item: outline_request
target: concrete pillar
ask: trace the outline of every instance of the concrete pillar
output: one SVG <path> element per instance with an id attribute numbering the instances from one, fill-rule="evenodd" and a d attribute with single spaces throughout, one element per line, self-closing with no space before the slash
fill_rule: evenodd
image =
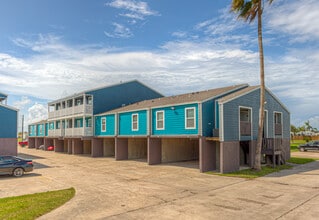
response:
<path id="1" fill-rule="evenodd" d="M 44 141 L 44 146 L 46 150 L 47 148 L 48 147 L 54 145 L 55 147 L 54 140 L 49 138 L 45 138 Z"/>
<path id="2" fill-rule="evenodd" d="M 68 139 L 67 144 L 67 152 L 68 154 L 72 154 L 73 152 L 73 143 L 72 139 Z"/>
<path id="3" fill-rule="evenodd" d="M 44 138 L 35 138 L 35 148 L 37 149 L 42 145 L 44 144 Z"/>
<path id="4" fill-rule="evenodd" d="M 30 138 L 29 136 L 28 141 L 28 148 L 35 148 L 35 138 Z"/>
<path id="5" fill-rule="evenodd" d="M 93 138 L 91 144 L 92 144 L 91 149 L 91 156 L 94 157 L 103 157 L 103 139 L 99 138 Z"/>
<path id="6" fill-rule="evenodd" d="M 207 141 L 205 137 L 201 137 L 200 139 L 199 137 L 199 160 L 200 172 L 204 172 L 211 171 L 216 169 L 216 146 L 215 142 L 211 141 Z"/>
<path id="7" fill-rule="evenodd" d="M 118 160 L 127 160 L 128 158 L 128 139 L 126 138 L 116 138 L 115 141 L 115 159 Z"/>
<path id="8" fill-rule="evenodd" d="M 103 141 L 103 156 L 108 157 L 114 157 L 115 155 L 115 138 L 104 138 Z"/>
<path id="9" fill-rule="evenodd" d="M 83 141 L 80 139 L 73 139 L 72 142 L 72 153 L 75 154 L 83 154 Z"/>
<path id="10" fill-rule="evenodd" d="M 17 145 L 18 139 L 16 138 L 0 138 L 0 155 L 8 155 L 17 156 L 17 150 L 18 152 Z"/>
<path id="11" fill-rule="evenodd" d="M 148 164 L 151 165 L 160 164 L 162 161 L 162 142 L 160 138 L 152 138 L 148 137 L 147 148 L 147 154 L 148 152 L 147 158 Z"/>
<path id="12" fill-rule="evenodd" d="M 240 146 L 238 141 L 233 141 L 235 142 L 221 142 L 220 145 L 220 171 L 221 173 L 225 173 L 229 172 L 238 171 L 240 166 Z"/>
<path id="13" fill-rule="evenodd" d="M 64 150 L 64 142 L 63 140 L 55 139 L 54 140 L 54 144 L 53 144 L 55 148 L 54 149 L 55 152 L 63 152 Z"/>

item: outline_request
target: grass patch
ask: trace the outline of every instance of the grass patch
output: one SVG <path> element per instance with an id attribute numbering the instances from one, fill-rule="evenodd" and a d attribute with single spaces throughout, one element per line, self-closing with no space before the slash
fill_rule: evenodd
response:
<path id="1" fill-rule="evenodd" d="M 39 193 L 14 197 L 2 198 L 0 200 L 0 219 L 9 220 L 13 219 L 16 220 L 32 220 L 47 213 L 56 208 L 62 205 L 74 197 L 75 193 L 75 188 L 70 188 L 68 189 Z"/>
<path id="2" fill-rule="evenodd" d="M 315 161 L 316 161 L 316 159 L 308 158 L 302 158 L 292 157 L 288 160 L 287 161 L 287 162 L 297 164 L 304 164 L 309 163 Z"/>
<path id="3" fill-rule="evenodd" d="M 279 172 L 280 170 L 289 169 L 293 167 L 290 165 L 285 164 L 285 165 L 276 166 L 275 168 L 269 167 L 271 166 L 263 166 L 261 171 L 257 171 L 252 169 L 247 169 L 233 172 L 224 174 L 212 172 L 206 172 L 209 174 L 219 175 L 222 176 L 235 177 L 246 178 L 251 179 L 256 178 L 267 175 L 274 172 Z"/>
<path id="4" fill-rule="evenodd" d="M 296 152 L 300 150 L 297 148 L 300 144 L 304 144 L 307 142 L 303 140 L 293 140 L 293 142 L 292 140 L 290 144 L 291 148 L 291 152 Z"/>

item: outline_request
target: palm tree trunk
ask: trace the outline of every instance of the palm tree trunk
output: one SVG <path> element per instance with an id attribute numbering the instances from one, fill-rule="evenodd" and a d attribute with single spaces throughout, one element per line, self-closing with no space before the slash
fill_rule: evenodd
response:
<path id="1" fill-rule="evenodd" d="M 258 131 L 257 142 L 255 158 L 255 162 L 253 168 L 257 170 L 261 170 L 261 155 L 262 141 L 263 135 L 264 119 L 264 115 L 265 95 L 265 89 L 264 68 L 264 55 L 263 51 L 262 34 L 262 4 L 261 0 L 259 0 L 258 5 L 258 43 L 259 49 L 260 69 L 260 101 L 259 118 Z"/>

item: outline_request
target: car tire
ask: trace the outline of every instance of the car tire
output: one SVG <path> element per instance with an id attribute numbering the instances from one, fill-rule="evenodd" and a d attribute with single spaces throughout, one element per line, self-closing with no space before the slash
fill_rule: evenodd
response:
<path id="1" fill-rule="evenodd" d="M 23 176 L 24 172 L 23 168 L 19 168 L 21 167 L 14 169 L 13 174 L 12 172 L 13 176 L 18 177 L 19 177 Z"/>
<path id="2" fill-rule="evenodd" d="M 304 147 L 300 147 L 299 151 L 300 150 L 302 152 L 306 151 L 305 150 L 305 148 Z"/>

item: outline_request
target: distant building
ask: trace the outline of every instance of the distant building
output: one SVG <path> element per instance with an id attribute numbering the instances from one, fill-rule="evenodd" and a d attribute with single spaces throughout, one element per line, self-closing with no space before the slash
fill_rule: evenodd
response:
<path id="1" fill-rule="evenodd" d="M 18 110 L 14 108 L 7 105 L 7 95 L 2 93 L 0 93 L 0 155 L 17 155 L 17 136 Z"/>

